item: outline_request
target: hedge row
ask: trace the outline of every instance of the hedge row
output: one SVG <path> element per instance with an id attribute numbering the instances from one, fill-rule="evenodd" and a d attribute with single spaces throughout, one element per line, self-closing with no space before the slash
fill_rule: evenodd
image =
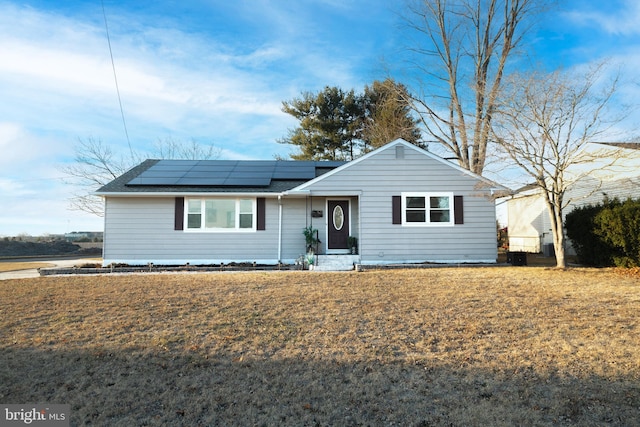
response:
<path id="1" fill-rule="evenodd" d="M 74 244 L 64 240 L 57 240 L 45 242 L 31 242 L 8 240 L 0 240 L 0 256 L 27 256 L 50 255 L 58 255 L 74 253 L 80 249 L 80 246 Z"/>
<path id="2" fill-rule="evenodd" d="M 600 204 L 576 208 L 566 216 L 565 225 L 567 235 L 571 240 L 575 249 L 580 263 L 591 266 L 609 266 L 636 267 L 640 266 L 640 199 L 635 200 L 629 199 L 623 202 L 617 199 L 605 200 Z"/>

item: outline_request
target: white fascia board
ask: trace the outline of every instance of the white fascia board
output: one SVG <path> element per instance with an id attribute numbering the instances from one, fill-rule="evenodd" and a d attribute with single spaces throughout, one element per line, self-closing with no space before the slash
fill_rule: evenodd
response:
<path id="1" fill-rule="evenodd" d="M 250 197 L 271 197 L 276 198 L 284 193 L 278 193 L 270 192 L 266 193 L 262 192 L 136 192 L 94 192 L 93 195 L 103 197 L 185 197 L 183 196 L 192 197 L 198 196 L 207 197 L 225 197 L 223 196 L 232 197 L 237 197 L 241 196 Z"/>
<path id="2" fill-rule="evenodd" d="M 288 191 L 292 193 L 303 191 L 309 186 L 321 181 L 337 173 L 339 173 L 343 170 L 361 162 L 376 154 L 377 152 L 396 144 L 404 142 L 407 144 L 405 140 L 399 139 L 394 141 L 381 147 L 345 164 L 309 181 Z"/>
<path id="3" fill-rule="evenodd" d="M 497 191 L 507 191 L 511 192 L 512 190 L 485 177 L 477 174 L 454 163 L 426 150 L 400 139 L 393 142 L 402 141 L 404 145 L 417 151 L 438 162 L 446 165 L 456 170 L 473 178 L 483 182 L 488 185 L 490 190 Z"/>
<path id="4" fill-rule="evenodd" d="M 513 197 L 514 199 L 528 197 L 536 196 L 540 196 L 544 194 L 543 190 L 539 187 L 534 187 L 536 188 L 529 188 L 525 190 L 522 191 L 514 192 Z"/>
<path id="5" fill-rule="evenodd" d="M 334 169 L 299 186 L 292 189 L 287 193 L 293 193 L 304 190 L 308 187 L 318 182 L 335 174 L 339 173 L 343 170 L 353 166 L 375 155 L 379 152 L 400 145 L 404 146 L 407 148 L 415 150 L 424 155 L 432 159 L 448 166 L 475 179 L 483 182 L 488 185 L 490 190 L 495 191 L 513 191 L 508 188 L 492 181 L 480 175 L 474 173 L 434 154 L 428 151 L 408 142 L 403 139 L 399 138 L 385 145 L 339 167 Z"/>
<path id="6" fill-rule="evenodd" d="M 339 197 L 360 196 L 362 192 L 361 188 L 356 190 L 336 190 L 334 191 L 330 190 L 312 191 L 308 190 L 290 191 L 283 193 L 283 196 L 287 196 L 291 197 L 300 196 L 335 197 Z"/>

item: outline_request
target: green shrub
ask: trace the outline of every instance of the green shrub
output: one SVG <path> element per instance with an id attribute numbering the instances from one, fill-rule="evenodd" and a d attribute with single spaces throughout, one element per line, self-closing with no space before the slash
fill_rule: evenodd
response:
<path id="1" fill-rule="evenodd" d="M 567 235 L 571 240 L 580 263 L 591 266 L 608 266 L 635 267 L 640 266 L 640 199 L 636 200 L 629 199 L 623 203 L 615 199 L 613 200 L 604 200 L 601 204 L 576 208 L 566 216 L 565 223 Z"/>
<path id="2" fill-rule="evenodd" d="M 617 202 L 603 208 L 594 218 L 595 233 L 600 237 L 603 242 L 613 247 L 612 258 L 615 265 L 622 267 L 636 267 L 640 266 L 640 200 L 627 199 L 624 203 Z"/>
<path id="3" fill-rule="evenodd" d="M 565 225 L 567 236 L 571 241 L 577 256 L 578 262 L 584 265 L 600 267 L 612 265 L 612 254 L 613 248 L 602 240 L 600 236 L 596 234 L 594 220 L 597 214 L 603 209 L 603 204 L 594 206 L 590 205 L 576 208 L 565 216 Z"/>

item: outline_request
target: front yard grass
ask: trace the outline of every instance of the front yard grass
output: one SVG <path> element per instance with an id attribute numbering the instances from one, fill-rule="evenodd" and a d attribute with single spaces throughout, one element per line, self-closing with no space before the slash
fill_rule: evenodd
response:
<path id="1" fill-rule="evenodd" d="M 42 262 L 25 262 L 19 261 L 21 262 L 0 262 L 0 273 L 5 272 L 33 269 L 53 267 L 56 265 L 50 263 Z"/>
<path id="2" fill-rule="evenodd" d="M 71 425 L 329 425 L 476 426 L 549 425 L 640 426 L 640 276 L 613 269 L 572 269 L 563 271 L 536 267 L 487 267 L 327 273 L 291 272 L 119 275 L 44 278 L 0 281 L 0 403 L 46 402 L 71 404 Z"/>

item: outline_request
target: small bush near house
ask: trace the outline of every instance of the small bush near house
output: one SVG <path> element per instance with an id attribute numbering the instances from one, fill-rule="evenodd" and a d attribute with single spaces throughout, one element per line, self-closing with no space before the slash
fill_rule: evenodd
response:
<path id="1" fill-rule="evenodd" d="M 601 267 L 608 266 L 635 267 L 640 266 L 640 200 L 627 199 L 624 203 L 615 198 L 614 200 L 604 200 L 601 204 L 577 208 L 568 214 L 565 221 L 565 225 L 568 236 L 571 240 L 580 263 L 584 265 Z"/>
<path id="2" fill-rule="evenodd" d="M 635 267 L 640 266 L 640 200 L 633 200 L 629 199 L 623 203 L 617 202 L 604 207 L 596 216 L 594 222 L 595 228 L 595 232 L 601 239 L 604 243 L 609 245 L 614 248 L 612 256 L 615 265 L 622 267 Z"/>
<path id="3" fill-rule="evenodd" d="M 578 262 L 583 265 L 598 267 L 609 266 L 614 263 L 611 256 L 613 249 L 610 245 L 606 243 L 596 234 L 594 221 L 596 216 L 603 208 L 602 203 L 594 206 L 590 205 L 576 208 L 567 215 L 565 221 L 565 227 L 569 238 L 576 252 Z"/>

